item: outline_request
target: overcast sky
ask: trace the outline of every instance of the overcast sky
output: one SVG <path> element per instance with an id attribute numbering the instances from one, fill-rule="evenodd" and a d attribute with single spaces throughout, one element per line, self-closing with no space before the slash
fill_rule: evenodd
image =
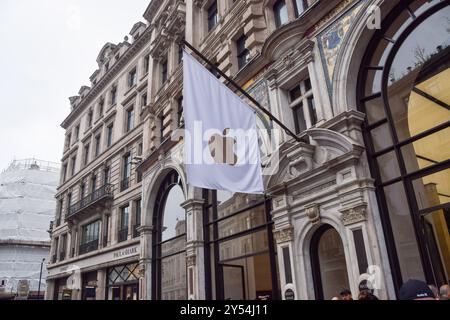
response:
<path id="1" fill-rule="evenodd" d="M 142 15 L 151 0 L 4 0 L 0 0 L 0 167 L 1 172 L 12 160 L 33 157 L 40 159 L 57 162 L 61 160 L 64 137 L 64 130 L 59 126 L 70 111 L 68 97 L 77 95 L 81 85 L 90 85 L 89 77 L 97 68 L 96 57 L 106 42 L 119 43 L 126 36 L 136 21 L 144 21 Z"/>

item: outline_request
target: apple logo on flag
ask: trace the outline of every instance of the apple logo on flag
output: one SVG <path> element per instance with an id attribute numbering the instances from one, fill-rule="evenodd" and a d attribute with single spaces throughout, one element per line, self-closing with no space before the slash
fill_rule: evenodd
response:
<path id="1" fill-rule="evenodd" d="M 236 139 L 231 137 L 227 137 L 231 129 L 227 128 L 223 130 L 223 135 L 217 134 L 212 135 L 209 141 L 209 147 L 211 155 L 214 160 L 217 164 L 226 164 L 231 166 L 235 166 L 238 162 L 238 156 L 235 154 L 234 147 L 236 143 Z"/>

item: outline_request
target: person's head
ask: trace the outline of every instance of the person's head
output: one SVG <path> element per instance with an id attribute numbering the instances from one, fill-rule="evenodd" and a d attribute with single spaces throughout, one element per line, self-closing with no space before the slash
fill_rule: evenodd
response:
<path id="1" fill-rule="evenodd" d="M 358 298 L 358 300 L 368 301 L 372 301 L 379 300 L 370 290 L 362 290 L 359 295 Z"/>
<path id="2" fill-rule="evenodd" d="M 341 291 L 340 294 L 342 300 L 353 300 L 351 291 L 349 289 L 345 289 Z"/>
<path id="3" fill-rule="evenodd" d="M 440 299 L 443 300 L 450 300 L 450 286 L 447 284 L 441 286 L 439 291 L 440 295 Z"/>
<path id="4" fill-rule="evenodd" d="M 399 292 L 399 296 L 400 300 L 435 300 L 434 294 L 427 284 L 420 280 L 411 279 L 404 283 Z"/>
<path id="5" fill-rule="evenodd" d="M 340 298 L 338 297 L 334 297 L 330 300 L 334 300 L 332 301 L 336 300 L 340 300 Z"/>

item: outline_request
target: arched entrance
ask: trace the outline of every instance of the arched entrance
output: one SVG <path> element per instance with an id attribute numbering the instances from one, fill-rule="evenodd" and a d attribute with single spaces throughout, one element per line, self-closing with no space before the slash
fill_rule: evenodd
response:
<path id="1" fill-rule="evenodd" d="M 450 41 L 449 30 L 450 1 L 409 0 L 400 2 L 383 21 L 382 29 L 377 31 L 369 44 L 361 66 L 358 93 L 359 109 L 367 114 L 364 132 L 372 173 L 376 181 L 377 193 L 395 287 L 397 291 L 404 281 L 415 278 L 440 285 L 448 281 L 450 274 L 450 156 L 450 140 Z"/>
<path id="2" fill-rule="evenodd" d="M 154 208 L 153 223 L 154 229 L 153 233 L 152 264 L 152 297 L 157 300 L 187 300 L 186 257 L 186 217 L 185 210 L 180 206 L 185 200 L 185 198 L 179 174 L 175 170 L 171 170 L 167 175 L 161 184 L 157 195 Z"/>
<path id="3" fill-rule="evenodd" d="M 327 224 L 320 227 L 314 234 L 311 241 L 310 251 L 315 293 L 317 300 L 331 300 L 333 297 L 338 296 L 341 291 L 349 288 L 349 283 L 347 267 L 344 248 L 340 234 L 330 225 Z"/>

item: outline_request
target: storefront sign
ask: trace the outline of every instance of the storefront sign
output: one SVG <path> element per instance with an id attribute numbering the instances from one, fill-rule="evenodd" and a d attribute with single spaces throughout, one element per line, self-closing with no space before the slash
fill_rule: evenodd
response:
<path id="1" fill-rule="evenodd" d="M 295 294 L 293 290 L 291 289 L 289 289 L 285 291 L 285 300 L 295 300 Z"/>
<path id="2" fill-rule="evenodd" d="M 113 252 L 113 258 L 115 259 L 119 259 L 131 256 L 138 254 L 138 246 L 134 246 L 136 247 L 127 248 L 117 251 Z"/>
<path id="3" fill-rule="evenodd" d="M 135 261 L 139 259 L 140 249 L 140 243 L 135 245 L 131 246 L 112 251 L 110 251 L 100 254 L 91 256 L 91 257 L 79 260 L 76 260 L 72 262 L 59 268 L 50 268 L 48 271 L 48 277 L 53 278 L 60 276 L 66 276 L 82 272 L 86 268 L 98 265 L 113 263 L 113 264 L 117 261 L 123 259 L 136 257 Z"/>

